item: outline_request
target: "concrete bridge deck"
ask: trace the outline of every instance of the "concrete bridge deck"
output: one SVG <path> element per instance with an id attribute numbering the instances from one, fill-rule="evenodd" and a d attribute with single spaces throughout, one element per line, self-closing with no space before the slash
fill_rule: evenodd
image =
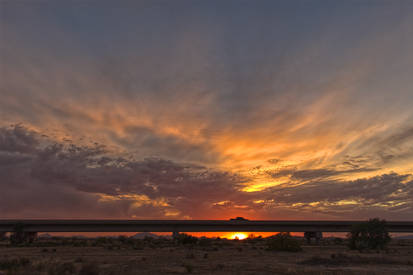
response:
<path id="1" fill-rule="evenodd" d="M 13 232 L 17 231 L 24 232 L 347 232 L 351 231 L 352 226 L 366 221 L 322 221 L 266 220 L 0 220 L 0 232 Z M 387 230 L 390 232 L 406 233 L 413 232 L 413 221 L 387 221 Z"/>

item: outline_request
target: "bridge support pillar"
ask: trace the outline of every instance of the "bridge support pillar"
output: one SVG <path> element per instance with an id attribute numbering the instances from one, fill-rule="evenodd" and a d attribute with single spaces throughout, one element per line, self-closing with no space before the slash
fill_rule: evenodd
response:
<path id="1" fill-rule="evenodd" d="M 27 232 L 15 231 L 17 232 L 12 232 L 12 234 L 10 236 L 10 241 L 14 244 L 31 243 L 35 241 L 37 237 L 37 232 Z"/>
<path id="2" fill-rule="evenodd" d="M 304 237 L 306 238 L 308 244 L 311 244 L 311 239 L 315 239 L 316 243 L 316 244 L 320 244 L 319 243 L 322 238 L 322 232 L 318 231 L 309 231 L 304 233 Z"/>

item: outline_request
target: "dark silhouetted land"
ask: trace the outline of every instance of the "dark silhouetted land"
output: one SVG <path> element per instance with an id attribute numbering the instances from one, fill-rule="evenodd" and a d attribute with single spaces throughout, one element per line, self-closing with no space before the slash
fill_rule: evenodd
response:
<path id="1" fill-rule="evenodd" d="M 159 238 L 148 237 L 141 239 L 131 237 L 103 238 L 73 238 L 51 237 L 46 235 L 32 244 L 12 246 L 6 238 L 0 244 L 0 274 L 104 274 L 195 274 L 395 274 L 413 274 L 413 240 L 403 239 L 393 239 L 387 249 L 382 251 L 366 251 L 362 253 L 350 250 L 346 245 L 346 240 L 338 238 L 325 238 L 318 244 L 307 244 L 303 238 L 293 238 L 301 244 L 302 250 L 298 252 L 272 251 L 268 249 L 268 240 L 264 238 L 251 238 L 243 240 L 236 240 L 201 238 L 194 238 L 187 236 L 177 239 L 163 237 Z"/>

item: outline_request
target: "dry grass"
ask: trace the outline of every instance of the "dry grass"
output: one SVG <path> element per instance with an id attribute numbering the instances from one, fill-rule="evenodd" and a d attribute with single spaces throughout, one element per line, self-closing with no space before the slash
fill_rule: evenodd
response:
<path id="1" fill-rule="evenodd" d="M 380 252 L 361 253 L 348 250 L 345 244 L 339 245 L 327 242 L 319 246 L 303 246 L 303 251 L 294 253 L 267 250 L 265 240 L 230 241 L 226 240 L 204 240 L 195 244 L 187 244 L 177 243 L 172 240 L 158 240 L 154 239 L 136 240 L 119 238 L 121 239 L 76 240 L 72 243 L 60 240 L 49 240 L 24 247 L 13 247 L 6 244 L 0 245 L 0 274 L 12 274 L 49 275 L 60 274 L 105 275 L 160 274 L 335 274 L 413 274 L 413 243 L 397 241 L 392 244 L 387 252 Z"/>
<path id="2" fill-rule="evenodd" d="M 317 256 L 314 256 L 308 259 L 299 262 L 300 264 L 309 265 L 314 265 L 337 266 L 342 266 L 363 265 L 367 264 L 370 265 L 412 265 L 413 267 L 413 262 L 409 260 L 402 260 L 396 259 L 392 257 L 387 257 L 382 255 L 380 256 L 370 256 L 350 255 L 342 253 L 336 254 L 331 254 L 329 258 Z"/>

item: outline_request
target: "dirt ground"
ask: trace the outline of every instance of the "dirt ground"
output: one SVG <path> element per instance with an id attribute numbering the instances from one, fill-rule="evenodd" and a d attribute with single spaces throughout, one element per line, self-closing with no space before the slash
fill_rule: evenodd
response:
<path id="1" fill-rule="evenodd" d="M 344 244 L 324 243 L 317 245 L 302 245 L 303 251 L 299 252 L 290 252 L 268 251 L 265 245 L 265 241 L 216 240 L 195 244 L 177 244 L 170 240 L 116 240 L 110 241 L 79 240 L 62 242 L 58 240 L 38 242 L 20 247 L 12 246 L 6 242 L 0 243 L 0 274 L 48 274 L 52 275 L 77 274 L 85 275 L 106 274 L 189 274 L 301 274 L 413 274 L 413 244 L 412 240 L 392 241 L 387 251 L 372 251 L 366 252 L 350 251 Z"/>

